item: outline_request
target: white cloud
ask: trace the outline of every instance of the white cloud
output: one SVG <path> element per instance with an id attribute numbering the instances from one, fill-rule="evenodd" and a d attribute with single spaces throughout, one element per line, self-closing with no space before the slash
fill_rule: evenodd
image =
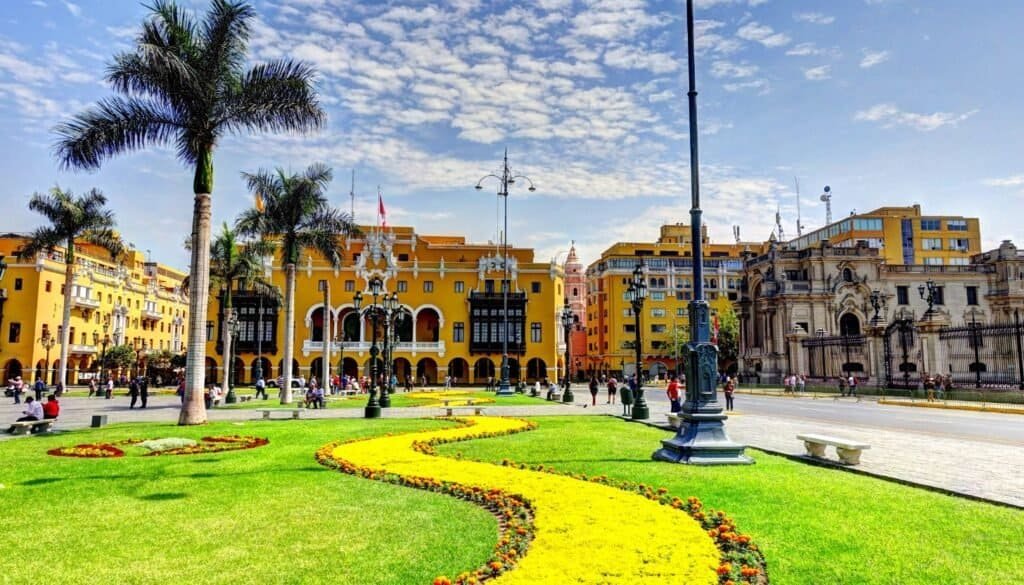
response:
<path id="1" fill-rule="evenodd" d="M 987 186 L 1000 187 L 1024 187 L 1024 174 L 1016 175 L 1000 178 L 992 178 L 983 180 L 982 183 Z"/>
<path id="2" fill-rule="evenodd" d="M 712 76 L 718 78 L 743 78 L 750 77 L 758 73 L 759 69 L 756 65 L 745 63 L 735 63 L 723 60 L 717 60 L 712 63 L 710 70 Z"/>
<path id="3" fill-rule="evenodd" d="M 856 112 L 853 119 L 859 121 L 880 122 L 885 129 L 897 126 L 904 126 L 920 131 L 932 131 L 945 126 L 955 126 L 977 113 L 977 109 L 960 114 L 944 112 L 937 112 L 930 114 L 923 114 L 904 111 L 892 104 L 878 104 L 868 109 Z"/>
<path id="4" fill-rule="evenodd" d="M 803 69 L 803 72 L 806 79 L 816 81 L 826 80 L 831 78 L 831 65 L 823 65 L 815 67 Z"/>
<path id="5" fill-rule="evenodd" d="M 863 56 L 859 64 L 860 68 L 869 68 L 882 63 L 888 60 L 890 56 L 890 52 L 886 50 L 876 51 L 872 51 L 865 49 L 862 52 Z"/>
<path id="6" fill-rule="evenodd" d="M 791 40 L 789 36 L 783 33 L 776 33 L 770 26 L 751 21 L 740 27 L 737 31 L 737 36 L 745 40 L 757 42 L 767 47 L 772 48 L 780 47 L 789 44 Z"/>
<path id="7" fill-rule="evenodd" d="M 805 42 L 795 45 L 786 51 L 786 55 L 791 56 L 827 56 L 837 58 L 842 55 L 836 47 L 828 48 L 819 47 L 812 42 Z"/>
<path id="8" fill-rule="evenodd" d="M 604 53 L 604 64 L 613 67 L 624 69 L 645 69 L 657 74 L 661 74 L 675 71 L 679 66 L 677 59 L 669 53 L 657 52 L 649 52 L 641 47 L 626 45 L 616 45 Z"/>
<path id="9" fill-rule="evenodd" d="M 764 79 L 757 79 L 749 81 L 727 83 L 723 84 L 723 88 L 727 91 L 732 92 L 737 92 L 747 90 L 755 90 L 757 93 L 762 94 L 768 93 L 771 89 L 768 81 Z"/>
<path id="10" fill-rule="evenodd" d="M 803 12 L 794 14 L 794 19 L 799 22 L 804 22 L 814 24 L 825 25 L 832 24 L 835 20 L 835 16 L 827 15 L 817 12 Z"/>
<path id="11" fill-rule="evenodd" d="M 82 16 L 82 11 L 80 6 L 66 0 L 64 2 L 65 6 L 71 15 L 77 18 Z"/>

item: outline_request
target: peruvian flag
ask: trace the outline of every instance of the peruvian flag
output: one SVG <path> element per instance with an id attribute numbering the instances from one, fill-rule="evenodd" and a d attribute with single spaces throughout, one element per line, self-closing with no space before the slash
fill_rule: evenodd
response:
<path id="1" fill-rule="evenodd" d="M 711 343 L 717 345 L 718 343 L 719 325 L 719 321 L 717 313 L 716 315 L 713 315 L 713 323 L 712 336 Z"/>
<path id="2" fill-rule="evenodd" d="M 386 210 L 383 202 L 382 195 L 380 188 L 378 188 L 378 223 L 381 227 L 385 228 L 387 227 L 386 214 Z"/>

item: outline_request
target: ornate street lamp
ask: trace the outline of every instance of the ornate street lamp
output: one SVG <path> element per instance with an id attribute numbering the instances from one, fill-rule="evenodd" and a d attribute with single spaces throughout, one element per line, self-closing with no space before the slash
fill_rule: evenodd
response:
<path id="1" fill-rule="evenodd" d="M 240 324 L 236 311 L 233 310 L 229 312 L 225 321 L 230 341 L 230 350 L 225 357 L 225 373 L 228 383 L 228 392 L 224 399 L 225 404 L 233 404 L 237 402 L 237 397 L 234 390 L 235 380 L 235 369 L 234 365 L 237 340 Z"/>
<path id="2" fill-rule="evenodd" d="M 381 293 L 383 282 L 378 278 L 374 278 L 369 281 L 369 293 L 373 297 L 373 301 L 367 311 L 371 318 L 372 328 L 372 342 L 370 350 L 371 361 L 369 390 L 369 398 L 364 413 L 365 418 L 379 418 L 381 414 L 381 405 L 377 398 L 378 375 L 377 366 L 377 361 L 380 351 L 377 345 L 377 330 L 379 314 L 379 307 L 378 298 Z M 357 292 L 353 301 L 357 313 L 361 306 L 363 298 L 361 292 Z"/>
<path id="3" fill-rule="evenodd" d="M 7 298 L 7 288 L 0 288 L 0 327 L 2 327 L 4 315 L 3 311 Z M 8 266 L 8 264 L 4 261 L 5 255 L 0 255 L 0 282 L 6 273 Z"/>
<path id="4" fill-rule="evenodd" d="M 702 211 L 700 205 L 700 194 L 695 59 L 695 46 L 693 0 L 686 0 L 686 13 L 688 64 L 688 103 L 690 148 L 691 234 L 693 261 L 694 296 L 688 307 L 691 340 L 686 346 L 684 357 L 687 364 L 687 386 L 686 399 L 681 411 L 682 424 L 673 439 L 662 441 L 662 447 L 652 455 L 659 460 L 697 464 L 750 464 L 754 461 L 743 454 L 745 447 L 732 442 L 727 435 L 724 422 L 727 418 L 717 400 L 718 347 L 711 343 L 710 307 L 704 297 L 704 277 L 702 227 Z"/>
<path id="5" fill-rule="evenodd" d="M 566 298 L 561 313 L 561 320 L 564 333 L 565 349 L 564 362 L 565 366 L 564 371 L 564 389 L 562 398 L 562 402 L 567 403 L 571 403 L 575 400 L 571 390 L 571 373 L 570 369 L 571 341 L 571 330 L 574 320 L 574 315 L 571 306 Z"/>
<path id="6" fill-rule="evenodd" d="M 390 407 L 390 394 L 393 390 L 391 385 L 393 344 L 392 331 L 399 305 L 396 291 L 390 295 L 384 294 L 379 310 L 384 323 L 383 355 L 384 363 L 384 378 L 381 390 L 380 405 L 385 408 Z"/>
<path id="7" fill-rule="evenodd" d="M 49 329 L 45 329 L 39 341 L 41 345 L 46 351 L 46 364 L 44 372 L 44 383 L 46 383 L 46 379 L 49 375 L 50 365 L 50 354 L 51 350 L 57 343 L 57 338 L 51 335 Z"/>
<path id="8" fill-rule="evenodd" d="M 929 279 L 923 284 L 919 285 L 918 289 L 921 299 L 926 301 L 928 308 L 925 314 L 925 319 L 930 319 L 934 313 L 933 305 L 937 299 L 938 292 L 938 288 L 933 280 Z"/>
<path id="9" fill-rule="evenodd" d="M 880 291 L 874 288 L 870 294 L 870 303 L 874 313 L 871 320 L 873 325 L 877 325 L 880 318 L 879 314 L 881 307 L 882 295 Z"/>
<path id="10" fill-rule="evenodd" d="M 484 181 L 492 178 L 499 181 L 499 188 L 498 195 L 504 198 L 504 226 L 502 234 L 503 262 L 503 281 L 502 286 L 503 304 L 502 317 L 503 321 L 501 378 L 497 395 L 510 395 L 514 394 L 509 381 L 509 368 L 508 339 L 510 335 L 508 324 L 508 294 L 510 286 L 509 277 L 508 246 L 507 232 L 508 226 L 508 205 L 509 185 L 513 185 L 517 179 L 524 179 L 528 184 L 528 190 L 532 192 L 536 190 L 532 180 L 526 176 L 514 174 L 508 164 L 507 148 L 503 160 L 503 167 L 501 176 L 490 174 L 481 178 L 475 186 L 476 190 L 481 190 Z"/>
<path id="11" fill-rule="evenodd" d="M 627 295 L 635 318 L 635 336 L 634 345 L 636 365 L 635 371 L 636 391 L 632 412 L 632 419 L 642 420 L 649 418 L 649 410 L 643 394 L 642 365 L 642 340 L 640 328 L 640 316 L 644 302 L 647 296 L 647 285 L 644 275 L 643 263 L 637 263 L 628 286 Z"/>
<path id="12" fill-rule="evenodd" d="M 109 323 L 105 322 L 102 327 L 103 331 L 102 345 L 102 349 L 100 363 L 100 382 L 106 384 L 106 374 L 105 353 L 107 345 L 111 343 L 111 339 L 108 332 L 109 328 Z"/>

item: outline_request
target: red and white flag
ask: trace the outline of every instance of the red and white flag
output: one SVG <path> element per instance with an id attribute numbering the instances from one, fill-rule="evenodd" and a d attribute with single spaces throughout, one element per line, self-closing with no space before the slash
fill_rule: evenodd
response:
<path id="1" fill-rule="evenodd" d="M 380 188 L 378 188 L 378 226 L 385 228 L 387 227 L 386 214 L 386 210 L 383 202 L 382 195 Z"/>

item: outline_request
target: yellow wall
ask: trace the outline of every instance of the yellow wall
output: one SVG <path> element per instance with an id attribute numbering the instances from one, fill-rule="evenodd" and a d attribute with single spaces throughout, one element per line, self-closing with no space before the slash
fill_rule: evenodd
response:
<path id="1" fill-rule="evenodd" d="M 471 379 L 477 360 L 491 360 L 496 376 L 500 375 L 501 353 L 470 354 L 469 292 L 484 290 L 484 280 L 495 280 L 495 291 L 499 292 L 503 272 L 500 267 L 485 270 L 481 278 L 479 259 L 497 255 L 496 246 L 468 243 L 460 236 L 432 236 L 415 234 L 413 227 L 388 227 L 386 233 L 394 237 L 389 260 L 356 262 L 356 254 L 370 256 L 369 240 L 375 236 L 374 228 L 364 227 L 365 236 L 346 241 L 342 268 L 335 270 L 317 255 L 305 255 L 297 268 L 295 311 L 295 357 L 301 375 L 308 378 L 313 361 L 322 356 L 322 343 L 313 342 L 313 327 L 305 318 L 323 304 L 323 293 L 318 290 L 318 283 L 322 278 L 330 283 L 332 309 L 337 317 L 351 309 L 355 291 L 362 291 L 364 308 L 370 301 L 367 295 L 368 278 L 373 274 L 384 274 L 387 293 L 397 292 L 401 304 L 417 315 L 417 342 L 426 332 L 425 323 L 432 309 L 440 315 L 439 341 L 398 350 L 393 357 L 407 359 L 414 376 L 420 360 L 429 359 L 436 363 L 436 374 L 428 367 L 428 378 L 431 383 L 442 381 L 451 363 L 465 359 L 466 373 L 458 382 L 484 382 Z M 544 361 L 546 375 L 553 380 L 561 357 L 561 328 L 556 326 L 558 313 L 563 303 L 563 273 L 561 267 L 547 262 L 535 262 L 532 250 L 510 246 L 509 255 L 519 263 L 518 276 L 513 276 L 513 290 L 527 293 L 525 338 L 526 354 L 519 357 L 523 378 L 530 358 L 538 358 Z M 359 375 L 367 374 L 365 367 L 370 359 L 368 348 L 372 328 L 367 324 L 365 342 L 333 343 L 331 355 L 332 373 L 337 373 L 343 345 L 345 358 L 355 359 Z M 214 323 L 213 336 L 207 343 L 207 381 L 221 380 L 224 358 L 218 351 L 220 303 L 212 297 L 208 317 Z M 271 372 L 264 371 L 264 377 L 272 379 L 278 376 L 284 351 L 284 307 L 277 315 L 278 330 L 276 351 L 262 353 L 270 361 Z M 237 374 L 239 383 L 252 383 L 256 353 L 244 350 L 238 357 L 245 368 Z M 270 276 L 271 282 L 284 292 L 285 274 L 278 259 L 274 259 Z M 541 342 L 531 342 L 532 322 L 541 323 Z M 455 342 L 455 323 L 465 325 L 463 341 Z M 432 282 L 432 293 L 425 290 L 425 282 Z M 540 293 L 532 293 L 535 281 L 540 287 Z M 462 282 L 462 291 L 456 291 L 456 282 Z M 312 373 L 319 379 L 322 373 L 317 371 Z M 404 281 L 405 291 L 397 290 Z"/>
<path id="2" fill-rule="evenodd" d="M 78 374 L 90 370 L 102 352 L 103 322 L 109 323 L 108 336 L 115 337 L 116 312 L 124 311 L 123 343 L 146 342 L 147 348 L 174 350 L 175 327 L 182 345 L 186 340 L 187 297 L 174 289 L 180 286 L 184 276 L 181 272 L 159 264 L 146 265 L 144 254 L 130 250 L 120 269 L 106 254 L 82 243 L 77 250 L 75 283 L 88 297 L 72 308 L 70 326 L 73 332 L 69 347 L 69 383 L 74 384 L 84 381 Z M 21 237 L 0 237 L 0 251 L 9 267 L 0 286 L 7 294 L 0 336 L 0 364 L 5 381 L 17 362 L 21 365 L 23 380 L 32 381 L 36 376 L 36 368 L 45 369 L 47 353 L 40 341 L 44 329 L 59 341 L 58 332 L 62 320 L 65 271 L 62 248 L 33 259 L 18 260 L 14 254 L 24 241 Z M 50 350 L 50 371 L 55 370 L 61 350 L 59 343 Z M 16 342 L 10 341 L 12 323 L 20 325 L 20 339 Z M 46 381 L 56 384 L 56 374 L 51 374 Z M 146 311 L 148 301 L 156 312 Z M 94 342 L 94 334 L 98 334 L 101 343 Z"/>

